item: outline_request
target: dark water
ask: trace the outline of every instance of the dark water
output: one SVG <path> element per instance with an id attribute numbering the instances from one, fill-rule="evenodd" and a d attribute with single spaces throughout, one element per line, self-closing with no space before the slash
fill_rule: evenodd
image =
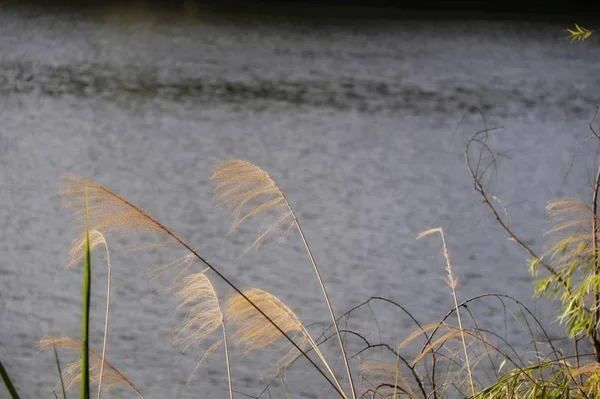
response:
<path id="1" fill-rule="evenodd" d="M 591 197 L 588 172 L 594 167 L 594 149 L 586 127 L 599 100 L 600 58 L 597 40 L 570 46 L 563 38 L 562 25 L 520 22 L 371 20 L 363 23 L 300 23 L 285 19 L 196 17 L 192 20 L 164 21 L 156 14 L 106 12 L 93 15 L 0 7 L 0 224 L 0 355 L 24 397 L 51 397 L 56 379 L 52 356 L 37 350 L 38 338 L 49 335 L 80 336 L 80 270 L 60 270 L 77 229 L 57 194 L 61 172 L 71 172 L 95 179 L 137 203 L 185 237 L 239 285 L 264 288 L 282 298 L 307 324 L 328 322 L 327 312 L 299 237 L 293 233 L 283 245 L 270 245 L 238 258 L 261 225 L 250 223 L 228 238 L 228 212 L 213 207 L 209 177 L 216 160 L 242 157 L 263 166 L 279 182 L 296 209 L 339 314 L 373 295 L 387 296 L 410 309 L 424 323 L 437 321 L 453 304 L 444 279 L 439 239 L 414 240 L 419 231 L 444 226 L 461 299 L 487 292 L 505 292 L 525 302 L 559 336 L 554 304 L 533 301 L 526 255 L 498 229 L 474 192 L 463 158 L 465 142 L 485 125 L 475 107 L 484 111 L 489 126 L 501 126 L 489 141 L 496 151 L 505 151 L 493 190 L 510 209 L 513 228 L 536 250 L 544 249 L 545 203 L 556 196 Z M 171 294 L 159 292 L 164 282 L 150 279 L 150 271 L 183 255 L 172 249 L 125 255 L 122 241 L 110 242 L 115 276 L 108 356 L 150 398 L 227 397 L 222 348 L 216 351 L 187 382 L 200 351 L 181 353 L 169 349 L 169 333 L 181 319 Z M 350 320 L 350 328 L 376 338 L 378 333 L 393 346 L 415 330 L 409 319 L 386 306 L 376 307 L 377 325 L 368 311 Z M 235 389 L 255 395 L 273 373 L 270 355 L 234 353 Z M 528 335 L 519 321 L 507 315 L 499 302 L 488 301 L 474 310 L 489 329 L 509 332 L 514 345 L 526 345 Z M 316 380 L 304 364 L 288 374 L 288 387 L 295 397 L 329 397 L 331 392 Z M 98 267 L 94 288 L 92 346 L 101 349 L 105 271 Z M 285 397 L 280 387 L 272 395 Z M 217 283 L 224 298 L 227 288 Z"/>

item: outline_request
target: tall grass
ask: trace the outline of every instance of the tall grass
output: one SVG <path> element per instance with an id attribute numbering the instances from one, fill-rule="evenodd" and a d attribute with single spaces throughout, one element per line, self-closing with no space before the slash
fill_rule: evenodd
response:
<path id="1" fill-rule="evenodd" d="M 176 245 L 188 252 L 182 259 L 155 270 L 160 274 L 178 271 L 172 286 L 179 301 L 178 309 L 185 309 L 184 319 L 174 330 L 173 344 L 186 350 L 197 349 L 220 329 L 222 337 L 203 349 L 200 360 L 204 362 L 220 345 L 224 346 L 229 398 L 237 396 L 233 377 L 230 351 L 238 347 L 245 352 L 276 348 L 279 352 L 273 379 L 257 397 L 271 389 L 300 358 L 304 358 L 331 388 L 331 394 L 344 398 L 382 398 L 386 397 L 439 398 L 456 395 L 474 398 L 519 397 L 528 396 L 541 398 L 548 393 L 587 397 L 597 385 L 599 369 L 584 361 L 587 353 L 579 353 L 576 359 L 584 364 L 571 364 L 568 356 L 554 346 L 552 341 L 532 312 L 513 298 L 496 294 L 486 294 L 460 302 L 457 293 L 457 277 L 453 272 L 443 228 L 435 228 L 419 234 L 418 238 L 440 233 L 447 281 L 454 306 L 440 322 L 422 324 L 404 307 L 390 299 L 375 297 L 340 316 L 346 318 L 377 301 L 399 310 L 416 324 L 415 331 L 394 347 L 382 341 L 376 342 L 361 332 L 339 326 L 339 319 L 330 303 L 325 283 L 292 207 L 283 192 L 265 171 L 248 161 L 233 160 L 217 164 L 213 172 L 216 205 L 232 207 L 232 231 L 247 219 L 271 213 L 275 220 L 247 248 L 258 248 L 269 236 L 288 235 L 291 227 L 298 231 L 316 276 L 331 318 L 331 325 L 318 336 L 310 332 L 293 310 L 278 298 L 259 288 L 241 289 L 181 238 L 140 208 L 102 185 L 81 177 L 67 176 L 62 193 L 79 218 L 85 218 L 86 229 L 73 244 L 69 257 L 71 263 L 84 259 L 84 270 L 89 267 L 89 252 L 100 245 L 108 246 L 104 235 L 154 234 L 163 238 L 157 246 Z M 66 390 L 79 380 L 83 389 L 85 376 L 99 386 L 98 393 L 100 398 L 104 379 L 108 389 L 120 385 L 128 386 L 141 397 L 138 389 L 106 359 L 106 341 L 110 303 L 110 262 L 108 258 L 108 287 L 102 356 L 82 344 L 62 338 L 52 343 L 60 347 L 81 350 L 81 358 L 65 370 Z M 502 301 L 506 313 L 519 312 L 531 338 L 531 349 L 520 354 L 506 336 L 484 327 L 472 313 L 473 304 L 492 299 Z M 595 234 L 565 236 L 553 246 L 547 265 L 554 279 L 546 285 L 558 284 L 572 294 L 579 290 L 563 284 L 573 278 L 556 265 L 587 257 L 591 276 L 595 276 Z M 476 190 L 486 199 L 494 197 L 485 191 L 483 180 L 489 168 L 482 169 L 485 158 L 481 153 L 491 151 L 485 143 L 487 136 L 479 132 L 467 149 L 468 166 L 476 182 Z M 568 218 L 550 231 L 554 236 L 590 224 L 588 217 L 570 219 L 571 210 L 589 210 L 578 203 L 565 201 L 549 205 L 551 214 Z M 331 339 L 337 340 L 348 386 L 344 384 L 323 345 Z M 210 279 L 219 278 L 234 291 L 223 304 Z M 468 153 L 475 143 L 482 146 L 474 164 Z M 354 382 L 351 365 L 354 361 L 360 372 L 360 387 Z M 199 260 L 204 269 L 194 272 L 192 260 Z M 585 333 L 594 327 L 589 325 L 575 334 Z M 542 344 L 538 335 L 542 331 L 547 343 Z M 359 350 L 347 351 L 350 341 Z M 447 322 L 456 314 L 457 326 Z M 86 365 L 84 352 L 92 359 Z M 536 262 L 547 262 L 540 255 Z M 502 227 L 511 232 L 507 222 Z M 379 349 L 379 359 L 372 357 Z M 516 310 L 507 310 L 510 303 Z M 575 252 L 569 250 L 575 244 Z M 493 375 L 486 374 L 491 368 Z"/>
<path id="2" fill-rule="evenodd" d="M 567 338 L 572 343 L 574 354 L 556 344 L 534 313 L 521 302 L 507 295 L 487 293 L 459 301 L 458 278 L 453 270 L 444 230 L 439 227 L 419 233 L 417 239 L 440 233 L 448 293 L 453 298 L 445 317 L 433 322 L 423 323 L 401 303 L 381 296 L 372 297 L 340 315 L 331 304 L 325 282 L 295 212 L 280 186 L 259 166 L 243 160 L 233 160 L 217 163 L 212 175 L 216 205 L 232 208 L 231 232 L 248 219 L 272 214 L 273 220 L 245 250 L 258 248 L 271 236 L 287 237 L 294 230 L 299 235 L 318 283 L 330 320 L 324 329 L 305 325 L 293 309 L 275 296 L 259 287 L 242 289 L 195 248 L 141 208 L 101 184 L 79 176 L 65 176 L 61 193 L 83 227 L 71 246 L 67 263 L 71 266 L 83 264 L 82 341 L 64 337 L 42 338 L 40 349 L 54 351 L 59 377 L 58 387 L 66 399 L 68 391 L 79 384 L 81 398 L 89 398 L 91 383 L 98 386 L 97 399 L 118 386 L 143 399 L 141 391 L 108 358 L 109 319 L 111 307 L 111 264 L 107 240 L 129 235 L 154 235 L 159 242 L 135 250 L 173 246 L 185 251 L 185 256 L 174 262 L 154 269 L 155 274 L 175 274 L 173 282 L 165 291 L 174 293 L 184 319 L 173 327 L 172 347 L 200 351 L 198 366 L 223 345 L 229 397 L 264 397 L 279 385 L 285 397 L 294 397 L 285 384 L 285 375 L 303 358 L 318 378 L 306 383 L 326 390 L 323 397 L 360 398 L 413 398 L 434 399 L 450 397 L 482 398 L 597 398 L 600 387 L 600 251 L 597 216 L 600 170 L 598 166 L 590 203 L 569 198 L 550 202 L 546 209 L 553 223 L 548 232 L 549 241 L 544 254 L 538 254 L 515 233 L 503 203 L 489 188 L 490 176 L 496 172 L 498 158 L 487 142 L 493 130 L 486 127 L 469 141 L 464 155 L 477 193 L 501 229 L 531 257 L 530 268 L 536 279 L 536 294 L 558 299 L 560 310 L 558 321 L 564 325 Z M 236 385 L 233 351 L 250 352 L 269 349 L 277 352 L 270 382 L 258 393 L 241 392 Z M 106 248 L 107 288 L 101 354 L 90 348 L 90 313 L 92 270 L 90 253 L 100 246 Z M 488 307 L 500 304 L 505 319 L 511 317 L 521 326 L 529 340 L 511 338 L 507 320 L 503 329 L 478 316 L 476 310 Z M 389 314 L 414 324 L 414 332 L 401 337 L 392 331 L 397 346 L 382 340 L 384 324 L 377 319 L 384 306 Z M 355 330 L 349 322 L 351 317 L 372 318 L 373 331 Z M 79 357 L 61 370 L 59 353 L 79 353 Z M 12 398 L 19 398 L 1 362 L 0 372 Z M 214 287 L 215 278 L 229 287 L 229 292 Z M 335 342 L 335 358 L 327 342 Z"/>

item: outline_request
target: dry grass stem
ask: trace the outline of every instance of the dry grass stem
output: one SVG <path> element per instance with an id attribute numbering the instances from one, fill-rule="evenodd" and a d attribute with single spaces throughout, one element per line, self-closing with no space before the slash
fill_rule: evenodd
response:
<path id="1" fill-rule="evenodd" d="M 120 372 L 110 363 L 105 361 L 105 368 L 103 378 L 105 391 L 118 386 L 129 386 L 140 398 L 144 398 L 135 385 Z M 81 353 L 81 342 L 67 337 L 51 338 L 47 337 L 40 340 L 40 350 L 51 350 L 54 346 L 59 349 L 67 349 L 75 353 Z M 63 377 L 65 385 L 65 389 L 68 390 L 79 383 L 81 379 L 81 359 L 78 359 L 67 366 L 63 372 Z M 89 350 L 90 358 L 89 372 L 90 378 L 90 382 L 94 384 L 99 384 L 100 379 L 101 355 L 92 350 Z"/>

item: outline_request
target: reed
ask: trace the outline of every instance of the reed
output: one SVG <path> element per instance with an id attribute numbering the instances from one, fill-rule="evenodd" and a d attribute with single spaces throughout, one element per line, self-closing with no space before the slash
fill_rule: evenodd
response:
<path id="1" fill-rule="evenodd" d="M 57 365 L 60 370 L 56 348 L 81 353 L 80 358 L 68 365 L 61 375 L 65 392 L 77 384 L 81 385 L 82 397 L 89 397 L 89 383 L 98 385 L 98 396 L 116 386 L 126 386 L 142 398 L 140 391 L 106 359 L 110 305 L 111 267 L 106 236 L 154 235 L 162 241 L 136 250 L 174 245 L 186 251 L 185 256 L 154 271 L 154 275 L 176 272 L 171 287 L 179 302 L 177 310 L 185 310 L 182 322 L 174 328 L 173 347 L 196 349 L 217 332 L 221 335 L 202 349 L 198 365 L 219 347 L 224 346 L 229 398 L 235 397 L 230 351 L 239 348 L 246 352 L 275 348 L 279 353 L 275 377 L 258 396 L 239 394 L 259 398 L 278 380 L 286 397 L 290 397 L 284 382 L 285 373 L 301 358 L 306 359 L 338 396 L 344 398 L 395 398 L 400 397 L 434 399 L 456 396 L 472 398 L 566 397 L 593 398 L 600 387 L 599 355 L 600 351 L 600 274 L 598 225 L 596 215 L 600 173 L 599 169 L 592 206 L 570 199 L 551 202 L 546 209 L 555 223 L 548 233 L 553 239 L 545 255 L 538 255 L 513 233 L 506 208 L 499 212 L 494 206 L 504 206 L 497 196 L 487 193 L 484 183 L 497 161 L 487 142 L 488 128 L 475 135 L 466 152 L 467 165 L 475 182 L 474 186 L 504 231 L 532 257 L 531 270 L 536 275 L 540 264 L 550 273 L 538 282 L 536 293 L 559 298 L 563 307 L 560 321 L 568 325 L 569 336 L 574 340 L 576 356 L 570 357 L 557 348 L 535 315 L 519 301 L 502 294 L 484 294 L 460 302 L 457 293 L 457 278 L 453 271 L 443 228 L 436 228 L 422 232 L 417 239 L 440 233 L 447 282 L 452 298 L 452 307 L 440 321 L 423 325 L 402 305 L 388 298 L 373 297 L 338 317 L 331 304 L 324 280 L 295 212 L 280 186 L 260 167 L 245 160 L 229 160 L 217 164 L 212 175 L 215 203 L 232 209 L 231 233 L 247 220 L 271 213 L 274 219 L 245 250 L 256 249 L 269 237 L 285 238 L 292 229 L 297 229 L 319 284 L 332 322 L 319 336 L 313 335 L 291 308 L 274 295 L 260 288 L 241 289 L 182 238 L 136 205 L 96 182 L 72 175 L 65 177 L 62 193 L 78 219 L 85 222 L 85 229 L 74 242 L 67 260 L 67 265 L 84 264 L 84 291 L 83 333 L 81 342 L 65 338 L 46 339 L 41 342 L 43 349 L 54 348 Z M 108 283 L 102 355 L 89 349 L 90 251 L 102 246 L 106 249 Z M 518 313 L 531 338 L 529 350 L 516 349 L 505 334 L 485 327 L 471 311 L 475 304 L 487 300 L 501 300 L 506 317 Z M 381 327 L 371 303 L 375 300 L 392 307 L 417 325 L 415 331 L 394 347 L 381 340 Z M 370 310 L 379 336 L 339 325 L 364 307 Z M 329 339 L 336 341 L 348 386 L 336 372 L 336 366 L 321 349 Z M 226 302 L 222 301 L 212 282 L 213 277 L 220 279 L 232 290 Z M 360 368 L 361 386 L 357 389 L 350 365 L 355 360 Z M 579 352 L 579 340 L 589 338 L 595 353 Z M 199 260 L 203 270 L 191 271 Z M 471 153 L 478 145 L 480 149 L 473 160 Z M 457 326 L 447 322 L 455 315 Z"/>

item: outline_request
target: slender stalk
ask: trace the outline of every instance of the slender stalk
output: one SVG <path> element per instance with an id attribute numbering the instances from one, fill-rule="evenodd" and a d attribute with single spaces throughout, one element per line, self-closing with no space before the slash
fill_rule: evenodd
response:
<path id="1" fill-rule="evenodd" d="M 99 377 L 98 390 L 97 399 L 101 398 L 102 385 L 103 381 L 103 375 L 105 362 L 107 343 L 107 337 L 109 320 L 110 304 L 111 277 L 111 271 L 110 256 L 108 251 L 108 247 L 106 247 L 107 253 L 107 294 L 106 305 L 105 322 L 103 344 L 103 348 L 102 353 L 100 370 Z"/>
<path id="2" fill-rule="evenodd" d="M 56 363 L 59 376 L 59 380 L 60 382 L 62 395 L 63 399 L 67 399 L 66 397 L 66 393 L 60 362 L 56 348 L 55 344 L 53 342 L 53 348 L 55 357 L 55 361 Z"/>
<path id="3" fill-rule="evenodd" d="M 1 362 L 0 363 L 0 375 L 1 375 L 5 385 L 10 394 L 12 398 L 13 399 L 19 399 L 19 396 L 9 376 Z"/>
<path id="4" fill-rule="evenodd" d="M 328 308 L 331 316 L 336 334 L 337 335 L 343 360 L 345 365 L 353 399 L 356 399 L 356 391 L 349 364 L 348 359 L 338 325 L 336 317 L 327 292 L 320 272 L 316 264 L 316 263 L 299 222 L 289 203 L 286 198 L 286 201 L 291 212 L 310 259 L 317 276 L 319 282 Z"/>
<path id="5" fill-rule="evenodd" d="M 326 359 L 323 354 L 320 350 L 319 346 L 314 340 L 304 326 L 302 326 L 304 333 L 315 352 L 321 361 L 329 372 L 337 386 L 342 392 L 343 390 L 338 380 Z"/>
<path id="6" fill-rule="evenodd" d="M 227 335 L 225 326 L 223 322 L 220 324 L 222 325 L 223 335 L 223 341 L 225 349 L 225 352 L 226 364 L 228 380 L 229 394 L 230 399 L 233 399 L 233 393 L 232 382 L 230 366 L 230 362 L 228 346 Z"/>
<path id="7" fill-rule="evenodd" d="M 395 372 L 395 376 L 394 389 L 392 399 L 396 399 L 397 392 L 398 386 L 398 382 L 400 370 L 399 371 L 400 365 L 400 347 L 398 344 L 397 353 L 396 368 Z"/>
<path id="8" fill-rule="evenodd" d="M 291 398 L 286 388 L 285 383 L 282 376 L 280 374 L 279 378 L 287 399 L 291 399 Z"/>
<path id="9" fill-rule="evenodd" d="M 88 340 L 89 336 L 89 317 L 91 293 L 91 275 L 89 231 L 89 216 L 88 197 L 86 192 L 85 202 L 86 218 L 86 239 L 84 265 L 83 291 L 82 342 L 82 356 L 81 371 L 82 373 L 80 399 L 89 399 L 89 344 Z"/>
<path id="10" fill-rule="evenodd" d="M 272 325 L 304 356 L 307 360 L 335 390 L 340 397 L 346 398 L 346 396 L 325 373 L 291 337 L 261 309 L 251 300 L 232 282 L 216 268 L 205 259 L 195 250 L 164 225 L 153 218 L 147 213 L 137 206 L 115 193 L 107 189 L 103 188 L 107 194 L 114 196 L 117 199 L 138 212 L 157 226 L 160 230 L 173 239 L 214 272 L 221 280 L 227 284 L 253 307 Z"/>
<path id="11" fill-rule="evenodd" d="M 468 376 L 471 387 L 472 396 L 475 396 L 475 389 L 472 377 L 472 373 L 466 344 L 465 335 L 460 314 L 458 300 L 457 302 L 456 287 L 457 281 L 453 274 L 450 260 L 443 230 L 440 226 L 440 228 L 434 228 L 420 233 L 416 238 L 419 239 L 434 233 L 439 233 L 442 241 L 443 255 L 446 262 L 446 270 L 448 277 L 448 281 L 454 301 L 459 326 L 465 359 Z"/>
<path id="12" fill-rule="evenodd" d="M 475 389 L 473 381 L 470 363 L 466 345 L 465 336 L 459 309 L 458 304 L 456 292 L 456 280 L 453 275 L 449 256 L 442 228 L 440 230 L 443 246 L 443 252 L 446 262 L 446 267 L 457 315 L 458 322 L 459 326 L 465 359 L 469 380 L 471 387 L 472 396 L 475 396 Z"/>

